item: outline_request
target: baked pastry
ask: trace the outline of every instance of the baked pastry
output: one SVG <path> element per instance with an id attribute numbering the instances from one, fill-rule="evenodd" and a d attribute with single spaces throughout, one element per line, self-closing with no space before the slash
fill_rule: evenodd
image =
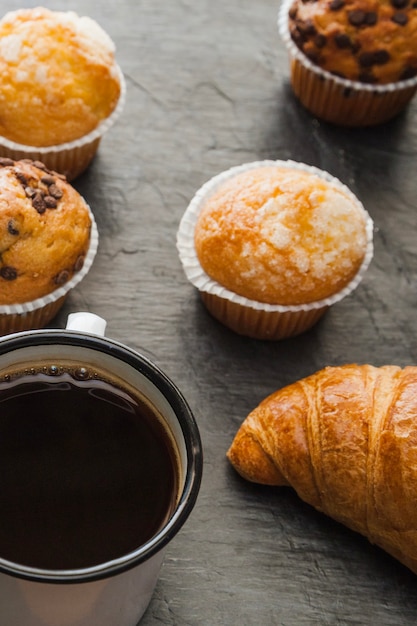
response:
<path id="1" fill-rule="evenodd" d="M 74 286 L 85 274 L 91 264 L 95 251 L 96 241 L 92 247 L 92 230 L 95 226 L 91 211 L 82 197 L 61 175 L 49 170 L 41 163 L 29 161 L 15 161 L 1 157 L 0 162 L 0 313 L 12 313 L 14 307 L 21 312 L 21 305 L 36 301 L 42 309 L 44 297 L 48 296 L 48 302 L 56 300 Z M 88 258 L 88 267 L 83 266 Z"/>
<path id="2" fill-rule="evenodd" d="M 197 255 L 204 270 L 211 278 L 233 292 L 250 299 L 271 304 L 296 305 L 324 299 L 343 289 L 357 273 L 365 256 L 367 244 L 365 213 L 357 201 L 340 186 L 328 182 L 312 172 L 271 165 L 248 170 L 226 180 L 204 204 L 195 227 L 195 243 Z"/>
<path id="3" fill-rule="evenodd" d="M 38 7 L 33 9 L 21 9 L 7 13 L 0 21 L 0 109 L 2 113 L 0 121 L 0 135 L 5 145 L 10 147 L 10 141 L 16 149 L 22 146 L 44 149 L 35 156 L 51 167 L 42 155 L 50 153 L 45 147 L 55 147 L 77 141 L 82 143 L 116 112 L 122 93 L 122 76 L 115 59 L 115 46 L 110 38 L 95 21 L 88 17 L 81 17 L 72 11 L 64 12 Z M 69 174 L 60 167 L 61 173 Z M 17 156 L 3 153 L 3 156 Z"/>
<path id="4" fill-rule="evenodd" d="M 417 76 L 417 9 L 410 0 L 316 0 L 312 2 L 305 2 L 294 0 L 289 11 L 289 28 L 292 39 L 300 49 L 311 61 L 327 71 L 351 80 L 375 84 L 385 84 L 409 79 Z"/>
<path id="5" fill-rule="evenodd" d="M 198 193 L 184 220 L 186 226 L 192 214 L 194 253 L 204 279 L 196 284 L 200 289 L 204 301 L 216 317 L 238 332 L 261 338 L 279 338 L 305 330 L 333 303 L 348 293 L 357 283 L 370 259 L 372 244 L 371 222 L 361 203 L 345 186 L 322 171 L 289 161 L 263 161 L 232 169 L 213 179 L 209 187 Z M 240 323 L 235 316 L 236 304 L 245 308 L 238 313 L 244 316 Z M 254 327 L 260 315 L 263 319 L 258 332 Z M 266 329 L 265 313 L 273 326 Z M 195 270 L 191 268 L 190 276 L 195 281 Z M 190 264 L 185 255 L 186 268 Z"/>
<path id="6" fill-rule="evenodd" d="M 244 420 L 226 455 L 237 471 L 247 480 L 268 485 L 291 486 L 303 500 L 322 512 L 363 535 L 417 573 L 417 465 L 415 461 L 417 444 L 417 367 L 354 365 L 328 367 L 269 396 Z"/>
<path id="7" fill-rule="evenodd" d="M 404 108 L 417 89 L 417 8 L 411 0 L 285 0 L 281 8 L 280 29 L 290 51 L 293 89 L 302 103 L 317 116 L 332 122 L 353 126 L 376 124 L 391 118 Z"/>
<path id="8" fill-rule="evenodd" d="M 120 93 L 120 82 L 114 59 L 114 44 L 95 21 L 87 17 L 79 17 L 75 13 L 54 11 L 39 7 L 34 9 L 23 9 L 7 13 L 0 22 L 0 108 L 2 112 L 0 123 L 0 134 L 15 142 L 35 146 L 49 146 L 71 141 L 85 135 L 98 126 L 99 122 L 108 117 L 116 106 Z"/>

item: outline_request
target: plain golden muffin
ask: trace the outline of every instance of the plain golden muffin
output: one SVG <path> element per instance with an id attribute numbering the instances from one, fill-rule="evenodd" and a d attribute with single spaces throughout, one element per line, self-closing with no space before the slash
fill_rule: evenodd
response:
<path id="1" fill-rule="evenodd" d="M 121 91 L 120 80 L 114 56 L 115 47 L 110 38 L 95 21 L 88 17 L 79 17 L 75 12 L 52 11 L 39 7 L 32 9 L 23 9 L 7 13 L 0 22 L 0 135 L 17 143 L 39 147 L 57 145 L 80 138 L 96 128 L 102 120 L 106 119 L 116 107 Z"/>
<path id="2" fill-rule="evenodd" d="M 8 305 L 32 301 L 50 293 L 70 280 L 74 274 L 82 268 L 90 244 L 91 218 L 88 206 L 76 190 L 60 175 L 46 169 L 43 164 L 30 161 L 14 161 L 2 158 L 0 162 L 0 305 Z"/>
<path id="3" fill-rule="evenodd" d="M 316 302 L 331 296 L 344 288 L 357 273 L 364 259 L 367 248 L 366 217 L 364 209 L 343 187 L 306 171 L 272 165 L 251 169 L 227 179 L 206 201 L 197 220 L 194 237 L 196 251 L 200 264 L 208 276 L 230 291 L 254 301 L 271 304 L 294 305 Z"/>
<path id="4" fill-rule="evenodd" d="M 382 84 L 393 83 L 411 78 L 417 75 L 417 6 L 414 0 L 294 0 L 289 11 L 289 26 L 291 37 L 300 50 L 315 64 L 331 73 L 346 79 L 372 84 Z"/>

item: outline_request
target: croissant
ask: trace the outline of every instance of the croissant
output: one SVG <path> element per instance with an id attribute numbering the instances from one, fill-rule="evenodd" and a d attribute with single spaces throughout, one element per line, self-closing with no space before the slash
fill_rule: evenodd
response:
<path id="1" fill-rule="evenodd" d="M 417 367 L 353 365 L 327 367 L 274 393 L 261 402 L 244 420 L 227 453 L 227 457 L 240 475 L 250 481 L 275 486 L 291 486 L 304 501 L 335 520 L 360 533 L 417 573 Z"/>

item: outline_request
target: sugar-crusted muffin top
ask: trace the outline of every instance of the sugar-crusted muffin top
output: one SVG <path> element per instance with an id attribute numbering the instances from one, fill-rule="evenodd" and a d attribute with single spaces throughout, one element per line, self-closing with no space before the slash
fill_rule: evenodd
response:
<path id="1" fill-rule="evenodd" d="M 223 182 L 203 206 L 195 228 L 195 247 L 200 264 L 208 276 L 232 292 L 255 301 L 272 304 L 293 305 L 315 302 L 335 294 L 345 287 L 357 273 L 365 256 L 367 247 L 366 216 L 364 209 L 343 187 L 327 181 L 315 174 L 296 169 L 277 166 L 263 166 L 238 174 Z"/>
<path id="2" fill-rule="evenodd" d="M 413 0 L 295 0 L 289 10 L 289 29 L 293 41 L 309 59 L 323 69 L 343 78 L 373 84 L 385 84 L 411 78 L 417 75 L 417 3 Z"/>
<path id="3" fill-rule="evenodd" d="M 27 145 L 48 146 L 67 142 L 80 138 L 92 130 L 115 109 L 119 98 L 121 87 L 114 55 L 115 47 L 111 39 L 95 21 L 88 17 L 80 17 L 74 12 L 51 11 L 41 7 L 33 9 L 22 9 L 7 13 L 0 21 L 0 134 L 10 140 Z"/>
<path id="4" fill-rule="evenodd" d="M 0 305 L 8 305 L 32 301 L 53 291 L 71 279 L 73 275 L 81 269 L 90 244 L 91 222 L 90 212 L 83 198 L 60 174 L 47 170 L 43 164 L 27 160 L 16 161 L 0 157 Z"/>

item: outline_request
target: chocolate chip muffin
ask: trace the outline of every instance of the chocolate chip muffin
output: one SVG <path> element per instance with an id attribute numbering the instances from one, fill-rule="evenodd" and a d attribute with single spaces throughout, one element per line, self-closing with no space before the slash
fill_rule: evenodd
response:
<path id="1" fill-rule="evenodd" d="M 291 65 L 291 82 L 295 94 L 304 106 L 318 118 L 344 126 L 368 126 L 385 122 L 403 111 L 417 90 L 417 4 L 412 0 L 283 0 L 279 15 L 279 27 L 281 35 L 288 48 Z"/>
<path id="2" fill-rule="evenodd" d="M 289 29 L 293 41 L 308 58 L 323 69 L 338 76 L 351 80 L 374 84 L 385 84 L 409 79 L 417 76 L 417 4 L 410 0 L 295 0 L 289 10 Z"/>
<path id="3" fill-rule="evenodd" d="M 82 268 L 89 249 L 92 220 L 88 206 L 76 190 L 67 182 L 63 176 L 49 170 L 41 163 L 29 161 L 14 161 L 1 157 L 0 162 L 0 306 L 29 302 L 47 295 L 69 282 Z"/>

